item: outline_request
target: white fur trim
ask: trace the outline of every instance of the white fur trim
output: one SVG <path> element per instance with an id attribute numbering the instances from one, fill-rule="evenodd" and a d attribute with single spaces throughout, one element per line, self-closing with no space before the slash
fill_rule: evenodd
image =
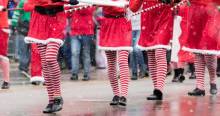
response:
<path id="1" fill-rule="evenodd" d="M 196 49 L 192 49 L 184 46 L 182 49 L 182 50 L 195 53 L 203 54 L 216 55 L 220 55 L 220 49 L 219 51 L 217 50 L 208 50 Z"/>
<path id="2" fill-rule="evenodd" d="M 115 51 L 125 50 L 132 51 L 133 50 L 132 47 L 104 47 L 98 46 L 98 49 L 108 51 L 106 50 Z"/>
<path id="3" fill-rule="evenodd" d="M 25 37 L 24 41 L 27 43 L 38 43 L 45 44 L 45 45 L 49 43 L 50 42 L 54 42 L 58 43 L 62 46 L 64 42 L 62 41 L 64 40 L 52 38 L 48 38 L 47 40 L 42 40 L 30 37 Z"/>
<path id="4" fill-rule="evenodd" d="M 4 8 L 4 6 L 0 5 L 0 10 L 1 12 Z"/>
<path id="5" fill-rule="evenodd" d="M 169 45 L 158 45 L 147 47 L 142 46 L 138 45 L 137 46 L 138 48 L 142 50 L 147 51 L 161 48 L 169 50 L 170 48 L 171 50 L 171 46 Z"/>
<path id="6" fill-rule="evenodd" d="M 10 29 L 4 29 L 3 27 L 2 31 L 8 34 L 12 33 L 11 32 Z"/>
<path id="7" fill-rule="evenodd" d="M 0 54 L 0 59 L 8 62 L 9 60 L 9 58 L 5 56 L 1 55 Z"/>
<path id="8" fill-rule="evenodd" d="M 34 82 L 38 81 L 43 82 L 45 81 L 43 77 L 39 76 L 33 76 L 32 78 L 31 76 L 30 82 Z"/>

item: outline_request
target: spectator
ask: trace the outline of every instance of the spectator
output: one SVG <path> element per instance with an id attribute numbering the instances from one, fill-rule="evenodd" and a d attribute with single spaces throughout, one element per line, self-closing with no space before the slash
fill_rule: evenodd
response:
<path id="1" fill-rule="evenodd" d="M 87 81 L 90 79 L 89 74 L 91 62 L 90 52 L 91 44 L 94 34 L 94 27 L 93 16 L 93 12 L 96 10 L 93 8 L 88 8 L 79 11 L 75 11 L 72 15 L 71 18 L 72 18 L 71 23 L 71 31 L 72 29 L 71 36 L 71 43 L 72 61 L 72 75 L 70 79 L 73 80 L 78 80 L 79 66 L 79 62 L 81 50 L 82 50 L 82 52 L 83 58 L 82 56 L 83 63 L 84 75 L 82 80 Z"/>

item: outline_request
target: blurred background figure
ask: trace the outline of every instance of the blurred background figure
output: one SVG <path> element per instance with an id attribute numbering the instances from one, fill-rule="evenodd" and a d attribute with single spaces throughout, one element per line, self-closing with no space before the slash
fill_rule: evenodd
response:
<path id="1" fill-rule="evenodd" d="M 91 59 L 90 52 L 92 41 L 93 38 L 95 33 L 94 30 L 95 27 L 93 19 L 93 14 L 95 10 L 94 6 L 93 8 L 89 8 L 78 11 L 74 11 L 72 14 L 71 19 L 71 43 L 72 61 L 71 59 L 72 65 L 72 75 L 70 79 L 73 80 L 78 80 L 78 76 L 80 63 L 80 55 L 82 51 L 83 70 L 83 81 L 88 81 L 90 78 L 89 71 L 90 73 Z"/>
<path id="2" fill-rule="evenodd" d="M 44 82 L 44 78 L 42 76 L 42 70 L 40 57 L 39 52 L 36 46 L 36 44 L 26 44 L 24 40 L 25 36 L 27 36 L 29 28 L 30 16 L 30 12 L 26 12 L 23 10 L 15 10 L 13 14 L 12 23 L 12 28 L 17 31 L 16 36 L 16 48 L 18 51 L 19 70 L 21 74 L 30 79 L 30 82 L 34 85 L 39 85 L 42 81 L 42 83 Z M 17 8 L 23 8 L 24 4 L 27 1 L 25 0 L 20 0 L 17 6 Z M 29 74 L 29 66 L 31 66 L 31 77 Z"/>
<path id="3" fill-rule="evenodd" d="M 148 75 L 147 68 L 147 67 L 144 61 L 143 53 L 137 46 L 138 41 L 140 37 L 141 28 L 140 23 L 141 23 L 140 18 L 141 20 L 141 15 L 139 15 L 141 14 L 137 15 L 131 18 L 132 28 L 132 44 L 133 50 L 130 54 L 130 65 L 132 72 L 131 80 L 136 80 L 138 79 L 138 75 L 141 79 L 142 78 Z M 138 74 L 138 69 L 140 69 L 139 75 Z M 132 11 L 129 12 L 132 13 Z"/>

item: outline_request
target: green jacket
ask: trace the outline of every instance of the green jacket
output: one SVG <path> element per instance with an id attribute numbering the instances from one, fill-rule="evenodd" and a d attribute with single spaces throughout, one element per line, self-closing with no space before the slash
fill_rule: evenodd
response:
<path id="1" fill-rule="evenodd" d="M 23 10 L 15 10 L 12 18 L 12 26 L 14 26 L 14 27 L 18 26 L 18 21 L 25 22 L 23 21 L 28 21 L 29 22 L 30 21 L 30 17 L 31 13 L 30 12 L 26 12 Z M 27 0 L 20 0 L 19 4 L 18 4 L 17 8 L 23 8 L 24 4 L 26 1 Z"/>

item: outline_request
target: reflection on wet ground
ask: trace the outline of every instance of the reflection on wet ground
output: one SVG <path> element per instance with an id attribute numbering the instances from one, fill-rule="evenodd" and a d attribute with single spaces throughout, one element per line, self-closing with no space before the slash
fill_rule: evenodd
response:
<path id="1" fill-rule="evenodd" d="M 220 96 L 211 96 L 209 93 L 209 88 L 208 83 L 206 83 L 206 97 L 189 97 L 186 93 L 194 88 L 195 80 L 191 80 L 187 79 L 184 83 L 171 83 L 172 77 L 168 77 L 166 81 L 165 93 L 163 101 L 147 101 L 145 97 L 152 93 L 152 84 L 151 79 L 147 78 L 135 81 L 131 81 L 129 90 L 128 101 L 128 105 L 126 108 L 118 107 L 113 107 L 109 106 L 109 102 L 112 98 L 111 88 L 107 79 L 106 72 L 102 70 L 92 71 L 92 80 L 88 82 L 76 81 L 78 82 L 69 81 L 70 74 L 63 74 L 62 82 L 62 86 L 64 101 L 64 107 L 62 111 L 55 114 L 45 114 L 51 116 L 55 115 L 58 116 L 220 116 Z M 0 116 L 42 116 L 42 109 L 46 106 L 47 102 L 47 97 L 45 89 L 43 86 L 33 86 L 29 84 L 27 80 L 21 78 L 23 77 L 15 76 L 11 78 L 13 79 L 13 84 L 10 90 L 0 90 Z M 208 77 L 206 81 L 208 82 Z"/>

